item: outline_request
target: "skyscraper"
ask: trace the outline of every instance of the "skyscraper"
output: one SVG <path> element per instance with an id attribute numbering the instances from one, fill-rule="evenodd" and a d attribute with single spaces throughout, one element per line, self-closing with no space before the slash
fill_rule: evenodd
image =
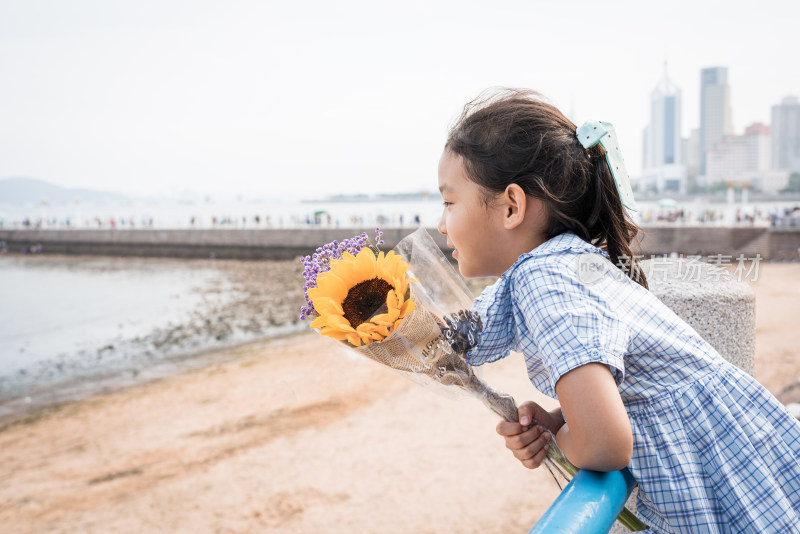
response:
<path id="1" fill-rule="evenodd" d="M 707 152 L 725 136 L 733 134 L 730 100 L 730 88 L 728 84 L 726 67 L 712 67 L 701 70 L 701 96 L 700 123 L 700 174 L 705 176 L 707 165 Z"/>
<path id="2" fill-rule="evenodd" d="M 800 102 L 796 96 L 784 97 L 781 103 L 772 107 L 772 166 L 776 169 L 794 172 L 800 172 Z"/>
<path id="3" fill-rule="evenodd" d="M 668 78 L 665 65 L 664 76 L 651 93 L 650 100 L 650 122 L 645 134 L 645 151 L 644 168 L 649 168 L 681 163 L 681 90 Z"/>
<path id="4" fill-rule="evenodd" d="M 664 191 L 685 192 L 686 169 L 682 162 L 681 123 L 681 90 L 668 77 L 665 63 L 663 76 L 650 95 L 650 121 L 643 134 L 643 162 L 642 187 L 646 190 L 660 192 Z"/>

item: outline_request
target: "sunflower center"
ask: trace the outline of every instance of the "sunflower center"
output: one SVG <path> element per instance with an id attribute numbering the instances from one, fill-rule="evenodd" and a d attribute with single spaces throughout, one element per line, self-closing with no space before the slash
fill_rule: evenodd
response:
<path id="1" fill-rule="evenodd" d="M 358 283 L 352 287 L 342 304 L 345 318 L 353 328 L 357 328 L 361 324 L 368 321 L 381 307 L 385 307 L 387 294 L 393 289 L 392 285 L 380 278 L 375 278 Z"/>

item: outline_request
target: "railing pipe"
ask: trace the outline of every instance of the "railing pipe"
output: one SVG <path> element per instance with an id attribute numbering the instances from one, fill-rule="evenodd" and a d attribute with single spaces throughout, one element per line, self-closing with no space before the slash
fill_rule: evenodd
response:
<path id="1" fill-rule="evenodd" d="M 529 532 L 529 534 L 607 534 L 626 502 L 635 485 L 635 481 L 627 469 L 610 472 L 600 472 L 581 470 L 577 473 L 555 501 Z"/>

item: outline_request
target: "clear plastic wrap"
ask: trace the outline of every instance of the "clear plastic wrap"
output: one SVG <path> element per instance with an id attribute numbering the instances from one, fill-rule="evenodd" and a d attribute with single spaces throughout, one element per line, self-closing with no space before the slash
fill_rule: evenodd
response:
<path id="1" fill-rule="evenodd" d="M 474 299 L 461 278 L 425 229 L 420 228 L 400 241 L 394 249 L 410 266 L 408 274 L 418 281 L 410 283 L 410 297 L 416 307 L 385 340 L 354 349 L 366 356 L 403 373 L 410 379 L 423 386 L 446 386 L 434 388 L 439 392 L 451 393 L 457 391 L 477 397 L 491 409 L 507 420 L 514 420 L 518 414 L 513 398 L 489 387 L 466 361 L 466 352 L 476 345 L 482 325 L 478 315 L 470 311 Z"/>

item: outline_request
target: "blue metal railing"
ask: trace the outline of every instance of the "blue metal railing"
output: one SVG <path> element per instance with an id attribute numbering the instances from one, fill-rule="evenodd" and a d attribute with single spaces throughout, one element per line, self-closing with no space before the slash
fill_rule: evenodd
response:
<path id="1" fill-rule="evenodd" d="M 627 468 L 620 471 L 608 472 L 600 472 L 581 470 L 577 473 L 555 501 L 529 532 L 529 534 L 550 534 L 554 533 L 575 534 L 607 534 L 626 502 L 636 483 Z"/>

